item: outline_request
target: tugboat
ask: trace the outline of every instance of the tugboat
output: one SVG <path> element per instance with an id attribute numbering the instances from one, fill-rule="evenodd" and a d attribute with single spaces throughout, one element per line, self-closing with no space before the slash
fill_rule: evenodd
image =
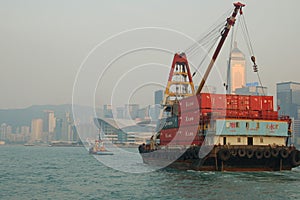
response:
<path id="1" fill-rule="evenodd" d="M 234 9 L 232 15 L 228 18 L 224 29 L 221 34 L 221 38 L 218 44 L 207 69 L 196 92 L 195 91 L 187 58 L 185 53 L 175 54 L 173 60 L 163 101 L 161 114 L 156 133 L 150 138 L 150 143 L 139 146 L 138 150 L 142 157 L 144 163 L 155 166 L 168 167 L 182 170 L 211 171 L 274 171 L 289 170 L 300 165 L 300 151 L 289 143 L 291 136 L 291 126 L 292 120 L 287 116 L 278 116 L 278 112 L 274 110 L 273 103 L 273 96 L 259 96 L 228 94 L 201 93 L 203 88 L 216 59 L 231 28 L 235 23 L 237 14 L 242 15 L 242 9 L 245 5 L 239 2 L 234 4 Z M 257 72 L 257 66 L 255 62 L 255 57 L 251 56 L 254 72 Z M 171 91 L 172 87 L 176 88 L 175 93 Z"/>
<path id="2" fill-rule="evenodd" d="M 108 151 L 105 147 L 104 144 L 103 139 L 102 141 L 99 133 L 99 138 L 95 140 L 95 142 L 93 146 L 89 149 L 89 153 L 91 154 L 98 155 L 113 155 L 113 152 Z"/>

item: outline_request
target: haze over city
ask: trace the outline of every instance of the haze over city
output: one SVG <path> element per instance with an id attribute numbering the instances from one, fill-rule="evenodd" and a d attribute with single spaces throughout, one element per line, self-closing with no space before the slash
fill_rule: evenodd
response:
<path id="1" fill-rule="evenodd" d="M 0 63 L 2 71 L 0 76 L 1 82 L 0 90 L 2 94 L 0 105 L 1 109 L 26 107 L 37 104 L 68 104 L 72 102 L 73 86 L 77 77 L 80 82 L 76 87 L 85 93 L 79 93 L 87 98 L 74 102 L 79 104 L 92 105 L 96 100 L 96 105 L 110 104 L 112 94 L 116 100 L 122 99 L 125 103 L 135 101 L 148 105 L 153 104 L 153 90 L 162 89 L 166 83 L 169 69 L 173 57 L 172 53 L 182 51 L 194 43 L 186 36 L 197 39 L 226 11 L 233 7 L 226 1 L 191 1 L 183 3 L 182 1 L 172 1 L 172 9 L 169 2 L 153 1 L 149 2 L 131 1 L 127 2 L 121 1 L 40 1 L 36 0 L 22 1 L 13 0 L 1 2 L 1 45 L 0 49 L 1 55 Z M 253 2 L 245 0 L 244 12 L 263 84 L 268 87 L 271 95 L 276 95 L 276 83 L 286 81 L 299 81 L 298 57 L 299 37 L 300 31 L 298 19 L 298 13 L 299 1 L 293 0 L 283 2 L 267 0 Z M 169 53 L 157 51 L 140 51 L 125 57 L 112 65 L 103 75 L 107 62 L 111 61 L 127 51 L 141 47 L 145 48 L 150 46 L 167 49 Z M 218 76 L 225 71 L 228 54 L 228 49 L 224 48 L 217 63 L 220 72 Z M 144 27 L 159 27 L 160 29 L 144 29 L 144 31 L 132 31 L 106 41 L 110 37 L 121 32 Z M 240 40 L 240 48 L 249 58 L 244 42 Z M 136 67 L 144 64 L 145 66 L 137 69 L 130 75 L 129 71 Z M 247 74 L 252 72 L 250 61 L 248 61 Z M 196 76 L 195 85 L 199 83 L 201 76 Z M 88 71 L 84 78 L 80 79 L 80 74 Z M 92 50 L 102 42 L 100 46 L 87 57 Z M 91 83 L 85 83 L 89 76 Z M 121 100 L 115 104 L 122 104 Z M 148 63 L 160 63 L 154 65 Z M 83 68 L 79 71 L 81 64 Z"/>
<path id="2" fill-rule="evenodd" d="M 126 0 L 0 0 L 0 94 L 0 199 L 142 199 L 279 199 L 300 199 L 300 88 L 299 49 L 300 45 L 299 0 L 236 0 L 222 1 L 218 0 L 160 1 Z"/>

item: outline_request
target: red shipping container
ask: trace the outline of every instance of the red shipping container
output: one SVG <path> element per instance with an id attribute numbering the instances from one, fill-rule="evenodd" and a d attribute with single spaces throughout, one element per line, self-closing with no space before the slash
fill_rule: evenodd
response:
<path id="1" fill-rule="evenodd" d="M 198 98 L 199 103 L 200 101 L 200 107 L 206 109 L 211 108 L 212 106 L 212 97 L 211 95 L 213 94 L 207 93 L 201 93 L 201 94 L 197 96 Z"/>
<path id="2" fill-rule="evenodd" d="M 198 126 L 188 126 L 190 127 L 185 127 L 178 129 L 170 129 L 162 130 L 160 136 L 160 143 L 163 145 L 171 144 L 172 145 L 188 145 L 199 144 L 203 142 L 203 138 L 200 137 L 197 133 Z"/>
<path id="3" fill-rule="evenodd" d="M 238 95 L 226 95 L 226 103 L 227 109 L 234 110 L 238 109 Z"/>
<path id="4" fill-rule="evenodd" d="M 216 109 L 226 109 L 226 95 L 222 94 L 211 94 L 211 101 L 212 103 L 211 108 Z"/>
<path id="5" fill-rule="evenodd" d="M 206 117 L 206 119 L 213 119 L 221 117 L 224 117 L 226 114 L 226 110 L 222 109 L 223 110 L 207 110 L 207 113 L 206 111 L 202 113 L 202 117 Z"/>
<path id="6" fill-rule="evenodd" d="M 250 97 L 247 95 L 239 95 L 238 98 L 238 110 L 249 110 L 250 106 L 249 108 L 250 101 Z"/>
<path id="7" fill-rule="evenodd" d="M 250 96 L 250 103 L 249 101 L 250 105 L 250 110 L 257 111 L 263 110 L 262 109 L 262 100 L 261 96 Z"/>
<path id="8" fill-rule="evenodd" d="M 211 98 L 211 94 L 207 93 L 202 93 L 196 96 L 193 96 L 185 98 L 179 101 L 179 113 L 181 113 L 198 110 L 201 109 L 210 109 L 212 106 Z"/>
<path id="9" fill-rule="evenodd" d="M 200 144 L 201 140 L 201 139 L 198 133 L 198 126 L 190 126 L 186 127 L 180 127 L 175 138 L 174 139 L 176 144 L 185 145 L 187 145 Z"/>
<path id="10" fill-rule="evenodd" d="M 278 111 L 273 111 L 273 116 L 276 120 L 277 119 L 279 118 Z"/>
<path id="11" fill-rule="evenodd" d="M 160 131 L 160 144 L 165 145 L 169 143 L 169 142 L 173 140 L 176 134 L 178 129 L 176 128 L 172 129 L 165 129 Z"/>
<path id="12" fill-rule="evenodd" d="M 262 113 L 262 119 L 269 119 L 267 120 L 271 119 L 271 113 L 268 111 L 264 110 L 260 113 Z"/>
<path id="13" fill-rule="evenodd" d="M 238 118 L 239 116 L 238 115 L 238 111 L 234 110 L 227 110 L 226 113 L 226 117 L 229 118 Z"/>
<path id="14" fill-rule="evenodd" d="M 273 111 L 273 96 L 264 96 L 260 97 L 262 98 L 262 110 L 267 111 Z"/>
<path id="15" fill-rule="evenodd" d="M 193 111 L 182 113 L 181 116 L 180 115 L 178 122 L 179 120 L 179 127 L 183 126 L 198 125 L 199 123 L 200 118 L 200 114 L 201 114 L 199 110 L 195 110 L 197 111 Z"/>
<path id="16" fill-rule="evenodd" d="M 179 101 L 180 113 L 188 112 L 192 110 L 198 110 L 200 109 L 199 104 L 199 102 L 197 96 L 190 96 L 192 97 L 188 97 L 183 99 Z"/>
<path id="17" fill-rule="evenodd" d="M 262 111 L 262 115 L 263 119 L 275 120 L 278 119 L 278 112 L 276 111 Z"/>
<path id="18" fill-rule="evenodd" d="M 181 127 L 178 129 L 176 139 L 178 140 L 187 141 L 191 141 L 191 137 L 193 140 L 197 135 L 198 129 L 198 125 L 194 126 Z"/>
<path id="19" fill-rule="evenodd" d="M 238 112 L 238 116 L 241 118 L 248 118 L 249 116 L 249 111 L 241 110 L 236 111 Z"/>
<path id="20" fill-rule="evenodd" d="M 249 111 L 249 118 L 254 119 L 260 118 L 259 111 Z"/>

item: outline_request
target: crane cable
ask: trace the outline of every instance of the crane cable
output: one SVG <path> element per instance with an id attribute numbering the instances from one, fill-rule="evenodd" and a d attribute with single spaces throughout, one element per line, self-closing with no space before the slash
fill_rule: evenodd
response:
<path id="1" fill-rule="evenodd" d="M 194 77 L 199 70 L 203 63 L 207 57 L 208 56 L 203 56 L 202 60 L 201 61 L 195 71 L 193 72 L 192 77 Z M 213 42 L 209 48 L 206 55 L 208 55 L 216 44 L 218 40 L 219 37 L 216 37 L 213 41 Z"/>
<path id="2" fill-rule="evenodd" d="M 217 36 L 220 28 L 223 27 L 223 22 L 216 26 L 200 39 L 190 47 L 189 48 L 185 50 L 185 53 L 189 54 L 190 58 L 193 54 L 194 56 L 198 49 L 202 47 L 202 48 L 210 44 L 211 40 Z"/>
<path id="3" fill-rule="evenodd" d="M 253 71 L 257 73 L 257 76 L 260 84 L 262 88 L 263 95 L 265 95 L 264 88 L 259 74 L 257 66 L 256 61 L 254 54 L 253 46 L 252 45 L 252 41 L 251 43 L 249 32 L 247 27 L 246 22 L 244 15 L 241 15 L 241 27 L 243 34 L 244 39 L 247 45 L 248 50 L 251 56 L 251 60 L 253 63 Z"/>
<path id="4" fill-rule="evenodd" d="M 200 37 L 194 44 L 187 48 L 184 52 L 189 54 L 196 50 L 200 47 L 201 47 L 202 43 L 203 43 L 210 40 L 213 34 L 215 34 L 218 29 L 223 26 L 224 20 L 224 16 L 227 16 L 229 12 L 230 14 L 231 9 L 230 9 L 224 13 L 221 17 L 219 17 L 217 21 L 210 27 L 209 28 L 205 33 L 206 33 L 205 35 L 201 36 Z M 221 23 L 218 22 L 222 21 L 221 22 Z"/>
<path id="5" fill-rule="evenodd" d="M 192 45 L 184 51 L 190 56 L 188 57 L 190 57 L 196 54 L 199 48 L 201 47 L 204 49 L 208 49 L 205 55 L 204 55 L 195 71 L 193 72 L 192 77 L 194 77 L 199 70 L 203 63 L 206 59 L 208 54 L 212 51 L 213 48 L 216 44 L 218 40 L 221 36 L 221 32 L 223 29 L 225 23 L 226 25 L 226 21 L 222 20 L 221 20 L 221 24 L 217 22 L 220 21 L 220 19 L 224 19 L 224 16 L 228 16 L 231 11 L 231 9 L 230 9 L 227 11 L 220 17 L 219 18 L 215 24 L 213 25 L 207 30 L 210 30 L 206 32 L 209 32 L 203 36 L 199 39 L 198 38 L 197 42 Z"/>

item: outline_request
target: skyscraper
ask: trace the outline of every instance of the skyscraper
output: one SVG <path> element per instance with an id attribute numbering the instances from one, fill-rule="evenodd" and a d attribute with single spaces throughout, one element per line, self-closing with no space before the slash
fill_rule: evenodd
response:
<path id="1" fill-rule="evenodd" d="M 54 132 L 56 120 L 54 116 L 54 111 L 50 110 L 44 110 L 43 128 L 44 133 L 45 132 L 52 133 Z"/>
<path id="2" fill-rule="evenodd" d="M 64 118 L 62 120 L 62 140 L 67 141 L 71 141 L 73 136 L 72 136 L 73 134 L 72 130 L 72 126 L 74 123 L 72 118 L 69 112 L 66 112 Z"/>
<path id="3" fill-rule="evenodd" d="M 31 140 L 34 141 L 40 141 L 42 139 L 43 127 L 43 120 L 41 119 L 33 119 L 31 123 Z"/>
<path id="4" fill-rule="evenodd" d="M 54 131 L 55 134 L 54 135 L 55 140 L 60 140 L 62 139 L 63 125 L 63 120 L 59 118 L 57 118 L 56 121 L 56 125 Z"/>
<path id="5" fill-rule="evenodd" d="M 6 140 L 9 133 L 8 134 L 9 129 L 8 131 L 9 127 L 8 129 L 9 126 L 5 123 L 3 123 L 2 125 L 1 123 L 0 132 L 0 140 L 4 140 L 2 141 Z"/>
<path id="6" fill-rule="evenodd" d="M 293 120 L 293 124 L 292 122 L 293 128 L 292 127 L 294 139 L 293 137 L 294 144 L 297 146 L 300 146 L 300 83 L 294 82 L 285 82 L 281 83 L 277 83 L 277 103 L 279 107 L 279 114 L 282 115 L 286 115 L 290 116 Z"/>
<path id="7" fill-rule="evenodd" d="M 278 104 L 280 108 L 279 113 L 282 115 L 289 115 L 289 116 L 294 118 L 295 119 L 300 119 L 300 83 L 294 82 L 285 82 L 281 83 L 277 83 L 277 104 Z"/>
<path id="8" fill-rule="evenodd" d="M 230 70 L 229 77 L 230 75 L 229 82 L 230 80 L 229 87 L 230 93 L 235 93 L 235 91 L 237 88 L 241 88 L 245 86 L 246 79 L 246 75 L 245 71 L 246 67 L 246 62 L 244 54 L 237 48 L 237 42 L 235 42 L 234 45 L 234 47 L 231 53 L 231 57 L 229 69 Z"/>

